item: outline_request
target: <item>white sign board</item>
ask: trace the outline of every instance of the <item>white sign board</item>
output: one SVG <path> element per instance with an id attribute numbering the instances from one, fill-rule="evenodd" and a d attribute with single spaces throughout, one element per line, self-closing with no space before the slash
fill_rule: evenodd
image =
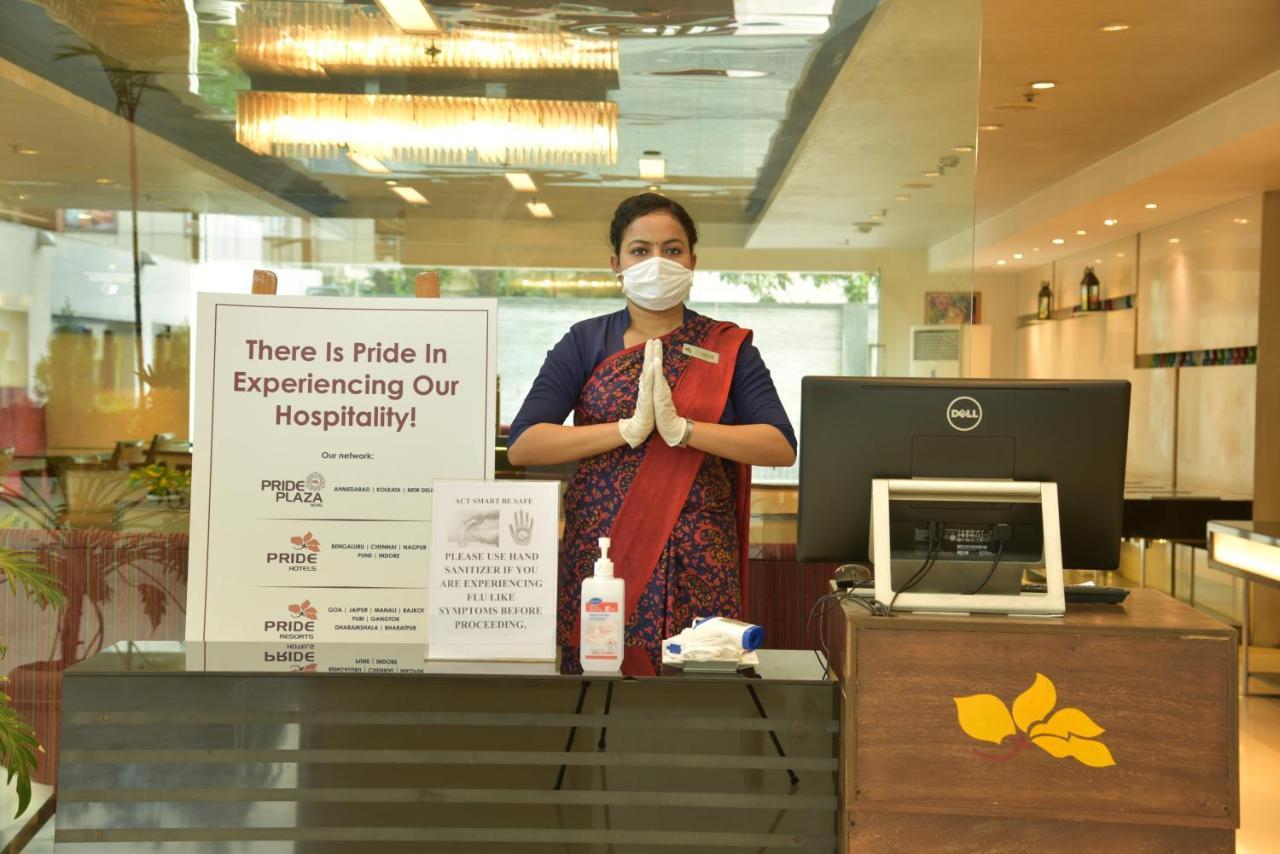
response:
<path id="1" fill-rule="evenodd" d="M 430 637 L 426 654 L 432 659 L 553 660 L 556 654 L 556 629 L 559 483 L 544 481 L 435 481 L 430 598 Z"/>
<path id="2" fill-rule="evenodd" d="M 300 650 L 315 642 L 426 643 L 432 482 L 437 478 L 492 478 L 495 425 L 496 301 L 490 300 L 295 298 L 201 293 L 198 302 L 195 427 L 187 637 L 192 642 L 247 641 L 292 644 Z"/>

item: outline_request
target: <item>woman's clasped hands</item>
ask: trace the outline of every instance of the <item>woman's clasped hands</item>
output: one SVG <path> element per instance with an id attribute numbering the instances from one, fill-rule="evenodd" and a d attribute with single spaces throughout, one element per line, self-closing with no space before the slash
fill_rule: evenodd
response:
<path id="1" fill-rule="evenodd" d="M 678 414 L 672 397 L 672 393 L 663 373 L 663 356 L 661 339 L 651 339 L 645 343 L 645 354 L 638 386 L 636 407 L 633 415 L 618 422 L 620 434 L 631 448 L 639 447 L 656 427 L 666 444 L 673 447 L 684 444 L 686 435 L 690 430 L 691 422 Z"/>

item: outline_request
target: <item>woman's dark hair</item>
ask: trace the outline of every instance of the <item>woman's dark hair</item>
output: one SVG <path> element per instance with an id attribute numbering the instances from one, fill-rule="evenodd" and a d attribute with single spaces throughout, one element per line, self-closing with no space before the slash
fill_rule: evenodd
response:
<path id="1" fill-rule="evenodd" d="M 610 241 L 615 255 L 621 255 L 621 243 L 624 232 L 636 219 L 655 212 L 666 212 L 678 221 L 686 233 L 690 252 L 694 247 L 698 238 L 697 228 L 691 216 L 680 204 L 658 193 L 646 192 L 626 198 L 617 208 L 610 226 Z"/>

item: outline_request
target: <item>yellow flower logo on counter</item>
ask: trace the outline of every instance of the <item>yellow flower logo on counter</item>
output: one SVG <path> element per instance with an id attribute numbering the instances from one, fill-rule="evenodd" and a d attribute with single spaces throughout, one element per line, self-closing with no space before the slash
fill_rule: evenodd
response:
<path id="1" fill-rule="evenodd" d="M 1085 765 L 1098 768 L 1116 765 L 1115 761 L 1107 746 L 1095 738 L 1105 731 L 1080 709 L 1063 708 L 1053 712 L 1057 697 L 1054 683 L 1038 672 L 1032 685 L 1014 700 L 1011 711 L 1001 699 L 991 694 L 980 694 L 954 698 L 959 723 L 964 732 L 975 739 L 1003 746 L 1007 738 L 1014 736 L 1007 753 L 990 753 L 974 749 L 975 753 L 984 758 L 996 760 L 1010 760 L 1033 744 L 1056 758 L 1071 757 Z"/>

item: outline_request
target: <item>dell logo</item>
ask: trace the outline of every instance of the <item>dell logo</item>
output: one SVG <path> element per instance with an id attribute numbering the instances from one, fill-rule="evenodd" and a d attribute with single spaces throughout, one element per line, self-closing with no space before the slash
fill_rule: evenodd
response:
<path id="1" fill-rule="evenodd" d="M 951 427 L 958 431 L 965 432 L 975 429 L 982 422 L 982 407 L 973 397 L 963 396 L 954 399 L 947 405 L 947 420 Z"/>

